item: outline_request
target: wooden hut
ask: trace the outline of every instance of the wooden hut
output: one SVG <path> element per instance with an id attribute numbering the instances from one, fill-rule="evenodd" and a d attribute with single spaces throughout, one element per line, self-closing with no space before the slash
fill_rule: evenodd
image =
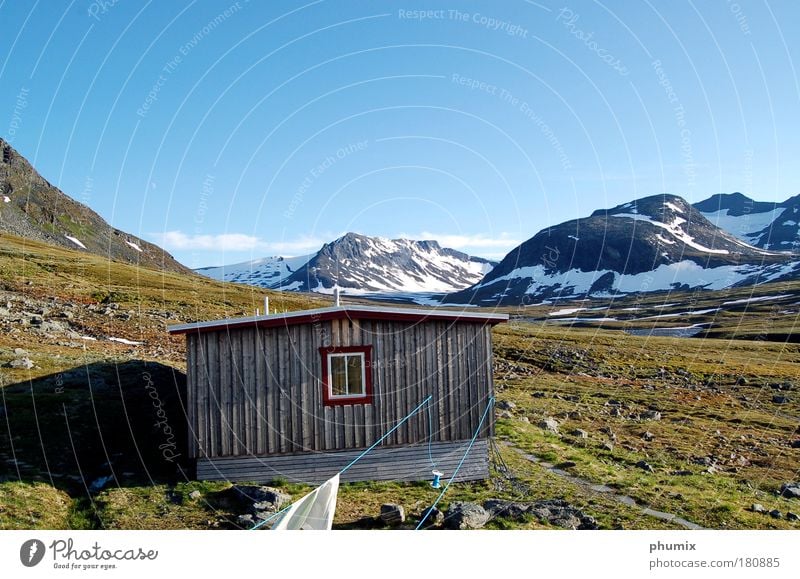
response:
<path id="1" fill-rule="evenodd" d="M 190 457 L 196 461 L 198 479 L 267 481 L 279 478 L 316 484 L 332 476 L 401 421 L 430 394 L 432 400 L 344 474 L 341 480 L 426 480 L 434 468 L 451 477 L 479 424 L 493 390 L 491 326 L 508 320 L 506 315 L 438 309 L 413 309 L 347 305 L 311 310 L 170 326 L 170 333 L 187 335 L 187 407 Z M 456 480 L 476 480 L 488 477 L 488 438 L 493 430 L 493 418 L 490 412 Z"/>

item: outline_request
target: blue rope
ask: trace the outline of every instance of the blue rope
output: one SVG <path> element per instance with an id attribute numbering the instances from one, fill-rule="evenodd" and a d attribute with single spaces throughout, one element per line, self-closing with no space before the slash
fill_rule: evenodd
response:
<path id="1" fill-rule="evenodd" d="M 268 522 L 272 521 L 274 519 L 286 511 L 293 505 L 289 504 L 288 506 L 275 513 L 266 519 L 253 526 L 250 530 L 255 530 L 259 528 Z"/>
<path id="2" fill-rule="evenodd" d="M 444 495 L 456 477 L 458 472 L 462 466 L 472 447 L 481 429 L 490 409 L 493 405 L 494 401 L 494 397 L 490 397 L 485 411 L 464 455 L 446 485 L 441 492 L 430 508 L 426 510 L 425 514 L 415 529 L 416 530 L 420 529 L 428 517 Z"/>
<path id="3" fill-rule="evenodd" d="M 359 460 L 378 445 L 410 418 L 432 399 L 432 395 L 429 395 L 415 408 L 404 418 L 368 448 L 364 451 L 342 470 L 338 473 L 341 475 L 355 464 Z"/>
<path id="4" fill-rule="evenodd" d="M 357 462 L 378 445 L 403 424 L 407 421 L 426 404 L 430 402 L 433 396 L 429 395 L 404 418 L 369 447 L 360 454 L 337 474 L 341 475 L 349 469 Z M 290 508 L 292 504 L 255 525 L 251 530 L 255 530 L 262 526 Z"/>

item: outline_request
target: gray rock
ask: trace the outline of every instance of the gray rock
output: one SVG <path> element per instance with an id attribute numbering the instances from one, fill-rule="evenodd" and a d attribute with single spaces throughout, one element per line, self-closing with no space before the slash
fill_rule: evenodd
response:
<path id="1" fill-rule="evenodd" d="M 497 499 L 491 499 L 484 502 L 483 507 L 489 514 L 491 518 L 498 517 L 503 517 L 519 521 L 523 519 L 526 514 L 530 512 L 532 505 L 528 503 L 524 503 Z"/>
<path id="2" fill-rule="evenodd" d="M 444 522 L 445 528 L 452 529 L 478 529 L 484 526 L 490 517 L 481 505 L 469 502 L 454 502 L 450 506 L 446 514 Z"/>
<path id="3" fill-rule="evenodd" d="M 516 404 L 512 402 L 503 400 L 497 403 L 497 408 L 501 410 L 513 410 L 516 408 Z"/>
<path id="4" fill-rule="evenodd" d="M 654 468 L 647 462 L 643 460 L 637 462 L 635 466 L 647 472 L 654 472 Z"/>
<path id="5" fill-rule="evenodd" d="M 771 511 L 770 510 L 769 515 L 773 518 L 778 519 L 782 519 L 782 512 L 776 509 Z"/>
<path id="6" fill-rule="evenodd" d="M 420 516 L 420 520 L 425 519 L 425 522 L 423 528 L 429 528 L 439 526 L 443 524 L 445 517 L 444 513 L 438 509 L 434 507 L 435 508 L 429 508 L 424 510 Z"/>
<path id="7" fill-rule="evenodd" d="M 762 513 L 766 512 L 766 511 L 765 507 L 761 504 L 757 503 L 752 504 L 750 511 L 758 513 Z"/>
<path id="8" fill-rule="evenodd" d="M 240 485 L 234 485 L 228 492 L 240 502 L 250 507 L 255 511 L 276 511 L 286 504 L 291 501 L 291 497 L 277 489 L 266 486 Z"/>
<path id="9" fill-rule="evenodd" d="M 598 528 L 598 524 L 594 518 L 587 515 L 578 509 L 572 506 L 564 500 L 558 499 L 554 500 L 548 500 L 538 501 L 532 505 L 529 512 L 542 521 L 562 528 L 584 530 L 594 530 Z"/>
<path id="10" fill-rule="evenodd" d="M 781 487 L 779 494 L 787 498 L 800 498 L 800 483 L 793 482 L 791 483 L 784 483 Z"/>
<path id="11" fill-rule="evenodd" d="M 551 432 L 555 434 L 559 434 L 559 424 L 553 417 L 548 417 L 539 422 L 538 426 L 546 431 Z"/>
<path id="12" fill-rule="evenodd" d="M 402 524 L 406 520 L 405 511 L 402 505 L 390 503 L 381 505 L 380 510 L 380 518 L 385 524 L 394 526 Z"/>
<path id="13" fill-rule="evenodd" d="M 789 398 L 785 396 L 780 395 L 776 395 L 772 397 L 772 402 L 776 404 L 785 404 L 790 402 Z"/>
<path id="14" fill-rule="evenodd" d="M 656 436 L 652 433 L 648 431 L 647 431 L 641 436 L 644 440 L 649 442 L 654 440 Z"/>
<path id="15" fill-rule="evenodd" d="M 22 369 L 30 369 L 34 367 L 34 363 L 27 357 L 18 358 L 13 360 L 6 365 L 11 368 Z"/>
<path id="16" fill-rule="evenodd" d="M 202 495 L 199 490 L 195 490 L 191 492 L 190 491 L 189 497 L 190 499 L 195 500 L 199 499 Z"/>
<path id="17" fill-rule="evenodd" d="M 796 521 L 800 520 L 800 516 L 792 512 L 787 512 L 786 517 L 787 521 Z"/>
<path id="18" fill-rule="evenodd" d="M 587 439 L 588 437 L 588 432 L 584 430 L 580 429 L 575 429 L 571 431 L 571 435 L 581 439 Z"/>
<path id="19" fill-rule="evenodd" d="M 248 514 L 238 516 L 236 521 L 238 526 L 243 527 L 250 528 L 255 524 L 252 515 Z"/>
<path id="20" fill-rule="evenodd" d="M 15 348 L 13 354 L 14 352 L 14 356 L 18 357 L 22 357 L 30 355 L 28 354 L 30 353 L 26 350 L 21 348 Z"/>
<path id="21" fill-rule="evenodd" d="M 652 420 L 656 421 L 661 420 L 662 416 L 661 417 L 661 412 L 652 410 L 648 410 L 639 414 L 639 420 Z"/>
<path id="22" fill-rule="evenodd" d="M 610 441 L 607 441 L 603 443 L 602 448 L 610 452 L 613 452 L 614 448 L 614 443 Z"/>
<path id="23" fill-rule="evenodd" d="M 513 418 L 513 415 L 508 411 L 503 410 L 498 415 L 499 420 L 500 419 L 508 419 Z"/>

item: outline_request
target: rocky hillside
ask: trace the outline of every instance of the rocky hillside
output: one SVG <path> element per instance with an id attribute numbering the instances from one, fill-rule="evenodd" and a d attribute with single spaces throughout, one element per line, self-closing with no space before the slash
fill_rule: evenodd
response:
<path id="1" fill-rule="evenodd" d="M 484 305 L 534 303 L 545 299 L 588 296 L 611 297 L 633 293 L 670 290 L 717 289 L 793 277 L 800 263 L 792 261 L 790 255 L 756 248 L 717 227 L 682 198 L 670 195 L 658 195 L 637 200 L 606 210 L 597 210 L 590 217 L 569 221 L 543 230 L 513 250 L 479 284 L 445 298 L 450 303 L 475 303 Z"/>
<path id="2" fill-rule="evenodd" d="M 37 172 L 25 158 L 18 153 L 4 140 L 0 139 L 0 231 L 22 237 L 91 253 L 117 261 L 165 271 L 189 273 L 189 269 L 178 262 L 162 248 L 113 227 L 88 207 L 74 200 L 52 185 Z"/>

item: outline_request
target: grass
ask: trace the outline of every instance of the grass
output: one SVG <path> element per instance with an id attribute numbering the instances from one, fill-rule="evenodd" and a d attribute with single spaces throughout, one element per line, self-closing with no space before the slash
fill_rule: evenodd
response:
<path id="1" fill-rule="evenodd" d="M 774 317 L 762 306 L 727 314 L 714 331 L 726 339 L 633 337 L 617 330 L 515 321 L 494 330 L 497 398 L 517 406 L 496 427 L 500 455 L 514 479 L 496 470 L 489 481 L 452 485 L 441 506 L 457 500 L 483 501 L 492 498 L 528 501 L 561 498 L 595 518 L 602 528 L 648 529 L 681 528 L 675 523 L 654 518 L 589 485 L 602 484 L 651 508 L 675 514 L 705 527 L 721 529 L 797 528 L 797 523 L 749 511 L 753 502 L 784 513 L 800 511 L 800 503 L 776 496 L 781 483 L 799 479 L 800 450 L 790 446 L 799 437 L 800 344 L 767 338 L 793 332 L 795 316 Z M 13 348 L 26 348 L 36 366 L 30 370 L 4 368 L 0 377 L 0 465 L 0 528 L 214 529 L 237 528 L 236 510 L 225 497 L 230 484 L 193 482 L 186 463 L 167 461 L 158 446 L 167 442 L 165 432 L 154 427 L 154 406 L 145 383 L 151 381 L 179 441 L 186 438 L 181 434 L 184 356 L 183 337 L 171 338 L 165 331 L 167 324 L 245 314 L 261 306 L 265 293 L 279 311 L 320 306 L 326 301 L 297 294 L 282 294 L 180 274 L 167 274 L 114 262 L 84 253 L 0 235 L 0 292 L 6 298 L 82 304 L 71 326 L 96 340 L 49 338 L 27 331 L 0 331 L 0 366 L 14 358 Z M 336 529 L 372 527 L 383 502 L 403 504 L 411 525 L 438 494 L 426 483 L 378 483 L 342 484 L 335 521 Z M 650 296 L 636 301 L 613 301 L 616 314 L 631 306 L 656 311 L 666 296 Z M 498 518 L 488 523 L 490 528 L 536 529 L 549 527 L 534 518 L 516 521 Z M 797 292 L 800 284 L 757 287 L 758 296 Z M 558 305 L 512 311 L 526 317 L 544 317 Z M 561 434 L 549 434 L 537 425 L 545 417 L 556 417 Z M 273 484 L 297 498 L 309 489 L 277 480 Z M 716 302 L 748 298 L 743 289 L 715 294 Z M 562 467 L 570 479 L 528 459 L 525 454 Z M 115 479 L 101 490 L 89 489 L 89 484 L 112 473 Z M 107 335 L 143 342 L 135 347 L 109 341 Z M 787 404 L 772 403 L 777 392 L 790 398 Z M 660 411 L 660 420 L 645 419 L 647 411 Z M 652 465 L 654 473 L 639 468 L 640 460 Z M 588 432 L 586 440 L 571 433 L 579 429 Z M 713 456 L 714 469 L 699 463 Z M 697 301 L 696 310 L 711 304 Z"/>

